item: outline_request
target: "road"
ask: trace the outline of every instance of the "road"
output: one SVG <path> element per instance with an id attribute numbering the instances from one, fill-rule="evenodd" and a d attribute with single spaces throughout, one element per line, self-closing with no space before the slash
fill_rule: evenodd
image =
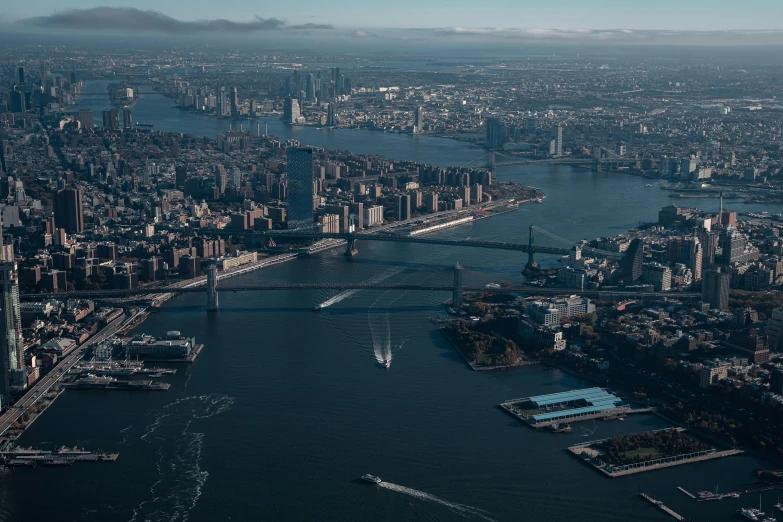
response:
<path id="1" fill-rule="evenodd" d="M 84 344 L 78 347 L 55 366 L 20 398 L 14 405 L 9 407 L 8 411 L 0 417 L 0 439 L 16 421 L 21 418 L 30 407 L 41 399 L 54 385 L 58 383 L 77 362 L 81 359 L 86 348 L 114 335 L 122 326 L 131 321 L 141 312 L 137 311 L 129 316 L 123 316 L 114 320 Z"/>

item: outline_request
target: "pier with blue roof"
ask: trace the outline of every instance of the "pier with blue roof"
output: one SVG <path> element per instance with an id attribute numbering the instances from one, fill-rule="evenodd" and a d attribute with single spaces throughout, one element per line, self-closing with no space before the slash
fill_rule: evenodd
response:
<path id="1" fill-rule="evenodd" d="M 568 423 L 599 418 L 617 418 L 631 412 L 631 408 L 623 403 L 622 399 L 600 387 L 595 387 L 507 401 L 499 405 L 505 410 L 535 428 L 550 426 L 561 423 Z"/>

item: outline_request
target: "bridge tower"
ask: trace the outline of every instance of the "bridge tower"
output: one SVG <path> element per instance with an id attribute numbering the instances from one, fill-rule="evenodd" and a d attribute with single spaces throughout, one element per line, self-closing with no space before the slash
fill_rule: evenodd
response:
<path id="1" fill-rule="evenodd" d="M 458 262 L 454 267 L 454 281 L 452 301 L 452 308 L 457 309 L 461 306 L 463 302 L 462 285 L 462 281 L 463 269 Z"/>
<path id="2" fill-rule="evenodd" d="M 489 163 L 491 178 L 493 179 L 495 178 L 496 162 L 495 152 L 493 151 L 489 151 Z"/>
<path id="3" fill-rule="evenodd" d="M 534 257 L 534 226 L 530 224 L 529 231 L 529 239 L 528 248 L 529 246 L 528 255 L 528 261 L 525 268 L 528 269 L 533 269 L 537 268 L 537 264 Z"/>
<path id="4" fill-rule="evenodd" d="M 207 287 L 206 291 L 207 301 L 207 312 L 213 312 L 218 310 L 217 272 L 217 265 L 212 261 L 207 268 L 207 279 L 206 283 Z"/>

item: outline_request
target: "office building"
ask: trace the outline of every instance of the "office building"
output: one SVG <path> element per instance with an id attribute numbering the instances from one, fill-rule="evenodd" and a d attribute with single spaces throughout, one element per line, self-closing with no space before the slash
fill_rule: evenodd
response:
<path id="1" fill-rule="evenodd" d="M 507 140 L 506 135 L 506 127 L 500 119 L 493 117 L 485 119 L 485 147 L 491 150 L 502 149 Z"/>
<path id="2" fill-rule="evenodd" d="M 405 220 L 410 219 L 411 215 L 411 199 L 410 195 L 405 194 L 403 195 L 394 195 L 394 216 L 396 221 L 401 221 Z"/>
<path id="3" fill-rule="evenodd" d="M 25 79 L 26 81 L 25 75 L 25 71 L 24 67 L 20 66 L 18 69 L 18 85 L 22 86 L 23 85 L 25 84 Z"/>
<path id="4" fill-rule="evenodd" d="M 623 255 L 620 264 L 623 280 L 629 284 L 638 280 L 642 276 L 644 250 L 642 241 L 637 237 L 630 244 L 628 248 Z"/>
<path id="5" fill-rule="evenodd" d="M 558 157 L 563 155 L 563 130 L 561 126 L 553 126 L 551 129 L 551 138 L 554 143 L 554 151 L 553 155 Z"/>
<path id="6" fill-rule="evenodd" d="M 422 107 L 418 106 L 415 110 L 414 119 L 414 123 L 413 132 L 418 133 L 422 131 L 423 127 L 423 112 Z"/>
<path id="7" fill-rule="evenodd" d="M 783 370 L 776 369 L 771 372 L 770 377 L 770 392 L 777 394 L 783 394 Z"/>
<path id="8" fill-rule="evenodd" d="M 183 188 L 187 180 L 187 167 L 183 165 L 177 165 L 175 168 L 175 183 L 177 188 Z"/>
<path id="9" fill-rule="evenodd" d="M 110 129 L 120 129 L 119 111 L 116 109 L 109 110 L 103 111 L 103 127 Z"/>
<path id="10" fill-rule="evenodd" d="M 769 349 L 773 352 L 779 352 L 783 351 L 783 308 L 774 308 L 770 317 L 767 322 L 766 333 L 767 333 Z"/>
<path id="11" fill-rule="evenodd" d="M 11 390 L 20 390 L 25 388 L 27 381 L 23 353 L 23 341 L 21 323 L 21 312 L 19 300 L 18 270 L 15 262 L 0 263 L 0 288 L 2 288 L 2 323 L 0 327 L 0 393 L 9 399 Z"/>
<path id="12" fill-rule="evenodd" d="M 641 282 L 645 284 L 652 284 L 656 292 L 671 290 L 671 280 L 672 272 L 670 268 L 664 265 L 657 263 L 644 263 L 642 269 Z"/>
<path id="13" fill-rule="evenodd" d="M 327 116 L 326 125 L 330 127 L 332 127 L 336 125 L 335 113 L 335 104 L 333 103 L 329 103 L 328 105 L 327 112 Z"/>
<path id="14" fill-rule="evenodd" d="M 313 152 L 311 148 L 301 147 L 290 147 L 286 149 L 287 167 L 288 196 L 287 215 L 288 228 L 310 227 L 313 223 L 314 197 L 313 170 Z"/>
<path id="15" fill-rule="evenodd" d="M 132 111 L 129 109 L 124 109 L 123 112 L 123 128 L 126 129 L 130 129 L 133 127 L 132 118 Z"/>
<path id="16" fill-rule="evenodd" d="M 231 116 L 235 118 L 239 116 L 239 102 L 238 91 L 236 87 L 232 87 L 230 99 L 230 108 Z"/>
<path id="17" fill-rule="evenodd" d="M 284 108 L 283 121 L 286 123 L 295 123 L 299 120 L 300 116 L 300 108 L 299 103 L 297 99 L 289 97 L 284 100 Z"/>
<path id="18" fill-rule="evenodd" d="M 94 112 L 90 109 L 79 109 L 77 112 L 76 119 L 80 124 L 82 129 L 90 129 L 94 128 Z"/>
<path id="19" fill-rule="evenodd" d="M 705 271 L 703 275 L 702 294 L 702 301 L 709 304 L 710 308 L 722 310 L 728 309 L 729 299 L 730 274 L 719 269 Z"/>
<path id="20" fill-rule="evenodd" d="M 69 234 L 76 234 L 84 232 L 82 190 L 77 188 L 66 188 L 55 193 L 54 202 L 54 215 L 56 228 L 62 229 Z"/>

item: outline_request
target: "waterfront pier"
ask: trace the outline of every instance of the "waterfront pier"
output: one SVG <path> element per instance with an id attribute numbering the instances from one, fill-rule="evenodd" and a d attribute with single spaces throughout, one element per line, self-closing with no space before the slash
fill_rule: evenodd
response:
<path id="1" fill-rule="evenodd" d="M 674 519 L 680 521 L 686 521 L 685 517 L 684 517 L 662 503 L 662 502 L 655 499 L 651 496 L 645 493 L 641 493 L 640 496 L 645 500 L 649 502 Z"/>

